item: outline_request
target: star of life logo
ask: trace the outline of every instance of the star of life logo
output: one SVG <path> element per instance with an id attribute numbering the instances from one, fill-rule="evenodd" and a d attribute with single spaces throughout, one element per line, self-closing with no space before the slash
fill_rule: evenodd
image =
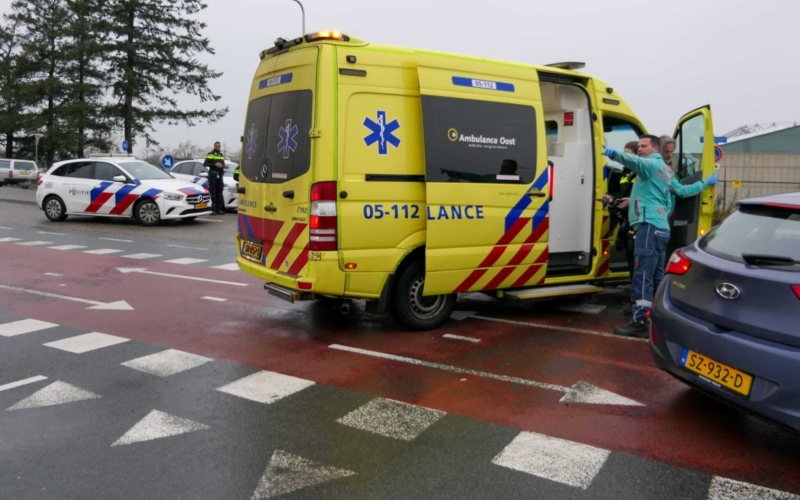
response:
<path id="1" fill-rule="evenodd" d="M 285 127 L 281 127 L 279 131 L 279 135 L 281 139 L 278 144 L 278 151 L 283 153 L 283 159 L 288 159 L 290 155 L 290 151 L 294 153 L 298 145 L 294 138 L 298 133 L 298 129 L 297 125 L 292 126 L 292 120 L 287 118 Z"/>
<path id="2" fill-rule="evenodd" d="M 247 138 L 247 142 L 246 151 L 248 159 L 252 159 L 255 154 L 257 149 L 257 145 L 256 141 L 258 134 L 255 124 L 251 124 L 251 127 L 248 133 Z"/>
<path id="3" fill-rule="evenodd" d="M 388 155 L 388 145 L 391 144 L 395 149 L 399 148 L 401 141 L 394 133 L 401 127 L 397 119 L 393 120 L 387 124 L 386 112 L 379 110 L 377 113 L 377 122 L 368 117 L 365 117 L 363 124 L 371 133 L 364 137 L 364 141 L 367 147 L 369 147 L 378 142 L 378 155 Z"/>

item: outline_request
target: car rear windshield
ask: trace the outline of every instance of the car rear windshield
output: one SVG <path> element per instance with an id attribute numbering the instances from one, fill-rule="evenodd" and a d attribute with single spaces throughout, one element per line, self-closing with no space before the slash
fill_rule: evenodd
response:
<path id="1" fill-rule="evenodd" d="M 133 162 L 126 162 L 119 164 L 136 179 L 141 180 L 148 180 L 169 179 L 173 177 L 163 170 L 149 163 L 141 161 L 137 161 Z"/>
<path id="2" fill-rule="evenodd" d="M 797 270 L 800 266 L 800 207 L 764 205 L 743 205 L 723 222 L 712 230 L 699 244 L 700 248 L 713 255 L 737 262 L 753 262 L 754 257 L 768 265 L 771 261 L 778 262 L 785 259 L 789 266 L 783 263 L 782 268 Z M 795 260 L 793 267 L 788 259 Z"/>
<path id="3" fill-rule="evenodd" d="M 35 170 L 35 163 L 27 161 L 15 161 L 14 166 L 15 170 L 20 170 L 31 171 Z"/>

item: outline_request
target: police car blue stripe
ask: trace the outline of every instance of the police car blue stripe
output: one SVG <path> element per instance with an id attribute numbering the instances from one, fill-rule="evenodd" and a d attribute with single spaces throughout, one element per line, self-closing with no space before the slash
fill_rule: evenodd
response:
<path id="1" fill-rule="evenodd" d="M 115 193 L 115 203 L 118 204 L 132 191 L 138 186 L 132 185 L 125 185 Z"/>
<path id="2" fill-rule="evenodd" d="M 277 76 L 268 78 L 260 81 L 259 84 L 259 89 L 262 90 L 274 86 L 286 84 L 292 82 L 293 77 L 293 73 L 287 73 Z"/>
<path id="3" fill-rule="evenodd" d="M 510 92 L 514 92 L 515 88 L 513 84 L 504 82 L 492 81 L 462 77 L 452 76 L 452 82 L 454 85 L 488 90 L 492 90 Z"/>
<path id="4" fill-rule="evenodd" d="M 142 194 L 142 197 L 147 198 L 153 198 L 155 197 L 163 191 L 158 189 L 153 188 L 146 191 L 146 192 Z"/>
<path id="5" fill-rule="evenodd" d="M 106 189 L 112 185 L 113 185 L 113 182 L 102 182 L 100 186 L 95 188 L 91 190 L 90 194 L 91 198 L 91 201 L 94 202 L 100 194 L 102 194 Z"/>

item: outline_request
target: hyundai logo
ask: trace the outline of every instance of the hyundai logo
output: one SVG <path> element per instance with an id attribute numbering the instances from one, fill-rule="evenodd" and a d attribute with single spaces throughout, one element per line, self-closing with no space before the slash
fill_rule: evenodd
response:
<path id="1" fill-rule="evenodd" d="M 716 287 L 717 294 L 723 298 L 727 300 L 733 300 L 738 299 L 741 293 L 738 287 L 732 284 L 728 283 L 719 283 Z"/>

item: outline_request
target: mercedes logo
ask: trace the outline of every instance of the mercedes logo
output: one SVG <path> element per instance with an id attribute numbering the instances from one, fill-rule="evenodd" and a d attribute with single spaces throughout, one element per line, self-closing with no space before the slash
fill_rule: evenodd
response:
<path id="1" fill-rule="evenodd" d="M 721 297 L 727 300 L 734 300 L 740 297 L 741 293 L 738 287 L 732 284 L 728 283 L 719 283 L 716 287 L 717 294 Z"/>

